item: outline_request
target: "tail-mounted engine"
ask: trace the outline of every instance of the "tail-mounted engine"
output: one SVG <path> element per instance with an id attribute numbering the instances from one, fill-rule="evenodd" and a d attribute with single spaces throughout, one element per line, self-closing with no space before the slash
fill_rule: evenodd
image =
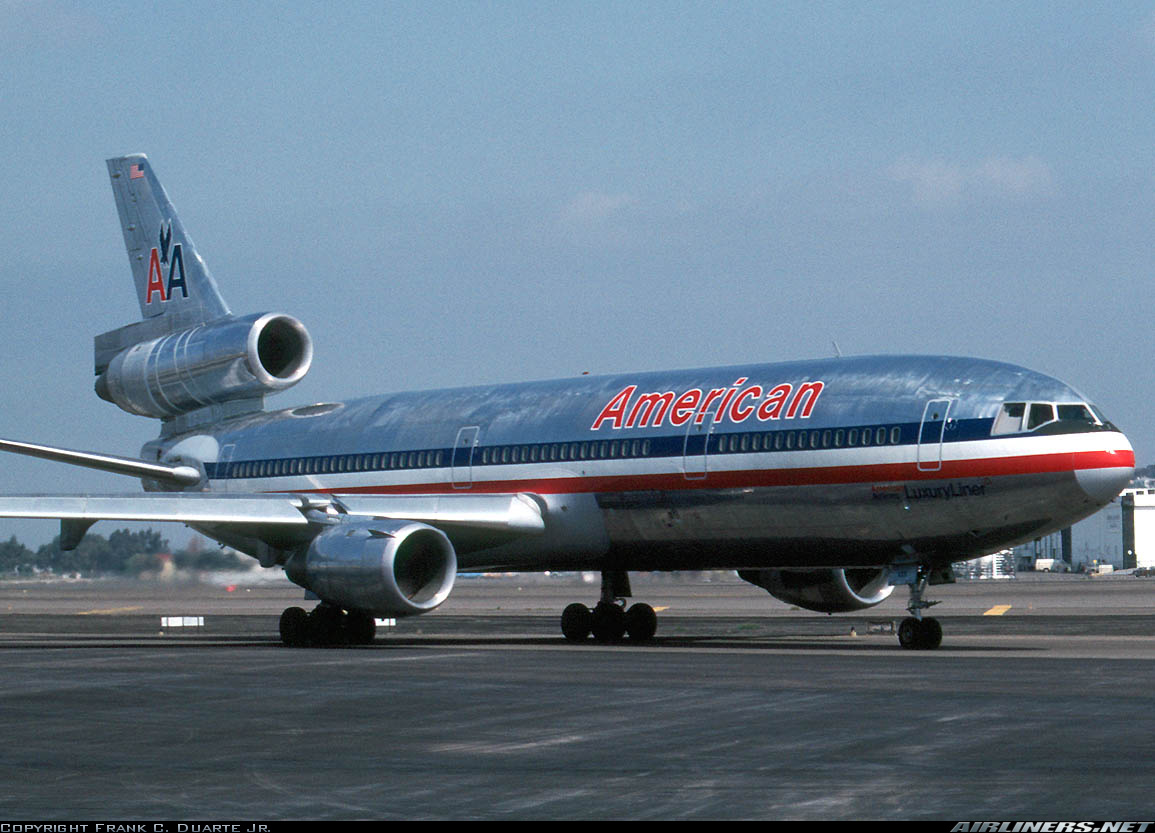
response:
<path id="1" fill-rule="evenodd" d="M 781 601 L 810 610 L 828 613 L 850 612 L 869 608 L 887 599 L 895 588 L 889 584 L 887 571 L 882 569 L 862 568 L 858 569 L 796 570 L 763 570 L 739 571 L 739 577 L 766 590 L 770 594 Z"/>
<path id="2" fill-rule="evenodd" d="M 457 566 L 455 551 L 444 533 L 428 525 L 412 521 L 344 521 L 319 534 L 304 552 L 297 553 L 286 565 L 286 575 L 294 582 L 312 591 L 323 600 L 349 610 L 355 610 L 380 616 L 397 617 L 426 613 L 437 607 L 449 596 L 454 584 Z"/>
<path id="3" fill-rule="evenodd" d="M 128 412 L 166 420 L 211 405 L 238 400 L 253 399 L 291 387 L 303 378 L 311 365 L 313 349 L 311 338 L 301 321 L 284 314 L 268 313 L 224 318 L 138 343 L 116 353 L 105 365 L 98 361 L 97 395 Z"/>

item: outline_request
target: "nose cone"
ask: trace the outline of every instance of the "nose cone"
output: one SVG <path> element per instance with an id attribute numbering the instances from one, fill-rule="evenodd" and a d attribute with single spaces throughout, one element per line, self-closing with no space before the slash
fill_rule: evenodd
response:
<path id="1" fill-rule="evenodd" d="M 1101 505 L 1105 505 L 1115 498 L 1128 484 L 1134 476 L 1134 452 L 1129 442 L 1121 432 L 1113 435 L 1116 441 L 1103 456 L 1103 465 L 1076 471 L 1076 478 L 1080 487 L 1092 500 Z"/>

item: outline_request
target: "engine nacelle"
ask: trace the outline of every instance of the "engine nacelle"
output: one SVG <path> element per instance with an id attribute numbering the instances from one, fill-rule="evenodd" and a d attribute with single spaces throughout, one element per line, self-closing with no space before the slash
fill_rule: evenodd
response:
<path id="1" fill-rule="evenodd" d="M 805 609 L 828 613 L 850 612 L 875 606 L 889 597 L 894 588 L 888 582 L 887 570 L 871 568 L 854 569 L 796 570 L 763 570 L 739 571 L 739 577 L 762 588 L 779 600 Z"/>
<path id="2" fill-rule="evenodd" d="M 303 378 L 311 365 L 313 350 L 311 339 L 303 324 L 288 314 L 266 313 L 220 320 L 133 345 L 117 354 L 96 381 L 96 394 L 130 413 L 157 418 L 168 418 L 227 401 L 252 398 L 289 388 Z"/>
<path id="3" fill-rule="evenodd" d="M 454 585 L 457 563 L 454 548 L 444 533 L 428 525 L 413 521 L 344 521 L 319 534 L 304 552 L 293 557 L 286 566 L 286 575 L 294 582 L 312 591 L 323 600 L 342 607 L 380 616 L 399 617 L 429 612 L 446 600 Z"/>

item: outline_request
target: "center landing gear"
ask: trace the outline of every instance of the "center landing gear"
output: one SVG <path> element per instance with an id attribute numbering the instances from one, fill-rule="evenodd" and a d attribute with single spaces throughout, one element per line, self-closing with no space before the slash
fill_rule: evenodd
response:
<path id="1" fill-rule="evenodd" d="M 597 642 L 610 643 L 621 641 L 627 634 L 632 642 L 644 642 L 653 639 L 657 628 L 656 614 L 652 607 L 643 603 L 638 603 L 626 608 L 626 599 L 632 595 L 626 571 L 602 571 L 601 598 L 592 611 L 582 603 L 569 604 L 564 610 L 561 619 L 561 628 L 566 640 L 573 642 L 582 642 L 592 634 Z"/>
<path id="2" fill-rule="evenodd" d="M 900 646 L 905 649 L 916 650 L 935 650 L 941 645 L 943 630 L 937 619 L 930 617 L 923 618 L 922 611 L 938 603 L 937 601 L 925 601 L 922 597 L 928 584 L 928 576 L 924 568 L 920 568 L 915 581 L 910 584 L 910 598 L 907 609 L 912 615 L 902 620 L 898 629 L 898 638 Z"/>
<path id="3" fill-rule="evenodd" d="M 327 646 L 369 644 L 374 641 L 376 625 L 372 615 L 357 611 L 345 611 L 336 606 L 324 602 L 309 612 L 297 607 L 285 609 L 280 618 L 280 633 L 283 644 L 293 647 L 309 646 L 322 647 Z"/>

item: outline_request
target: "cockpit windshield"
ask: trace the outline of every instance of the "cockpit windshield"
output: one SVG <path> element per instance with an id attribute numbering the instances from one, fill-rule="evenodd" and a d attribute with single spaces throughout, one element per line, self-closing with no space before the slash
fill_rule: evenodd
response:
<path id="1" fill-rule="evenodd" d="M 1021 402 L 1005 402 L 1001 407 L 992 427 L 992 435 L 998 435 L 1037 431 L 1045 428 L 1047 433 L 1062 433 L 1101 430 L 1111 430 L 1111 426 L 1087 403 Z"/>

